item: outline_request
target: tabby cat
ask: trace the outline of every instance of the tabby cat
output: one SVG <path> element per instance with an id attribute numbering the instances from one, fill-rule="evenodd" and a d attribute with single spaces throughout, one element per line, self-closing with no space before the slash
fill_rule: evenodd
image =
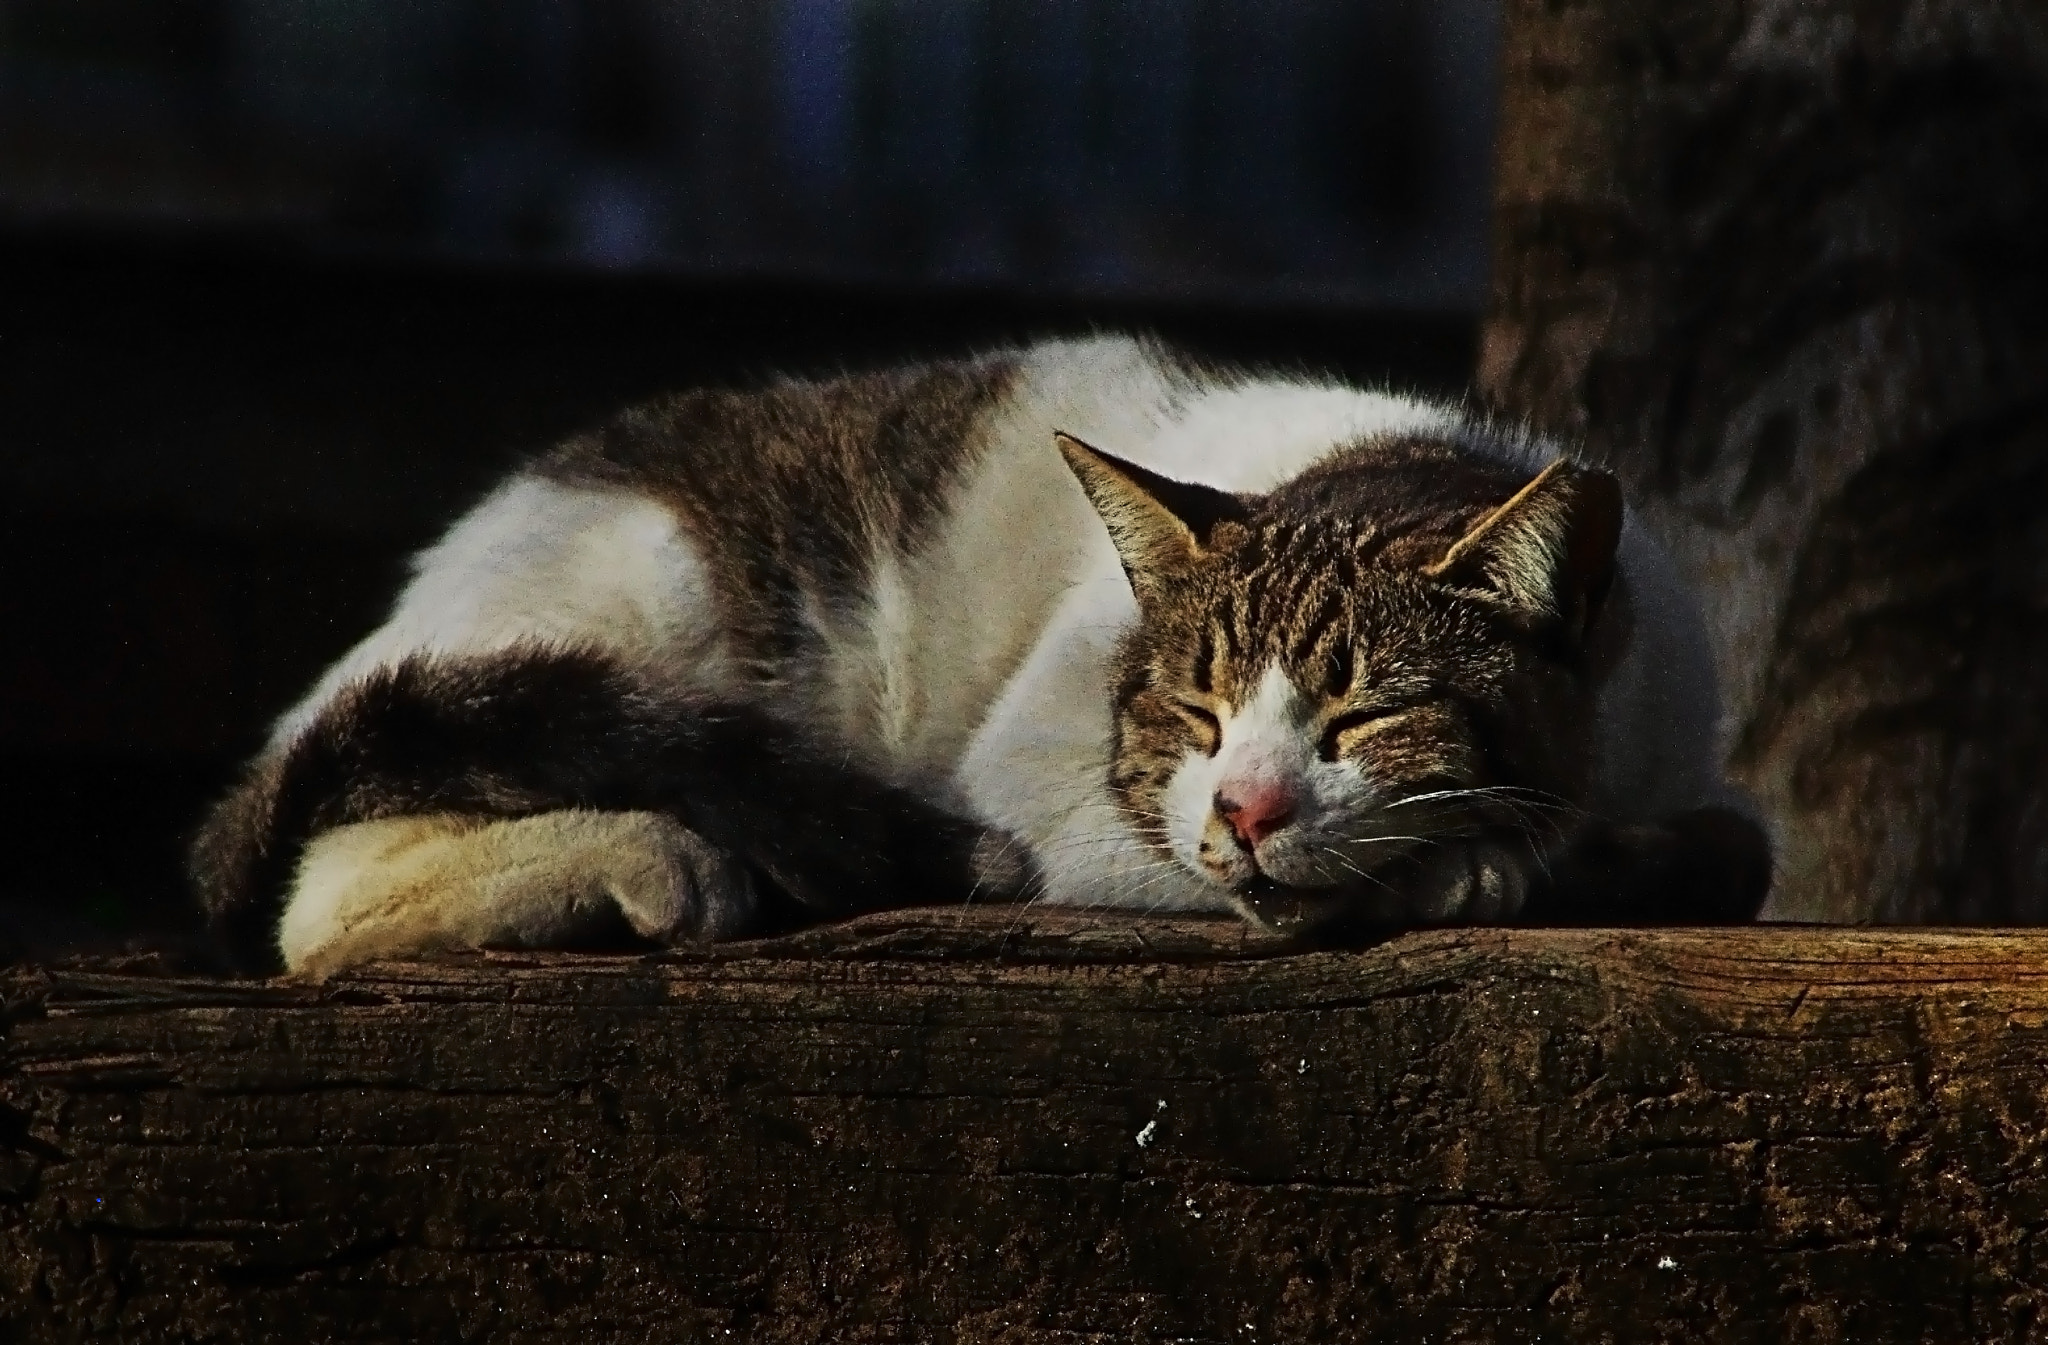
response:
<path id="1" fill-rule="evenodd" d="M 1213 371 L 1150 342 L 1102 337 L 834 381 L 676 394 L 634 408 L 524 466 L 423 554 L 392 615 L 292 708 L 194 844 L 192 870 L 215 927 L 244 961 L 319 975 L 364 960 L 483 945 L 556 946 L 624 930 L 658 942 L 730 939 L 834 914 L 912 903 L 1018 898 L 1146 911 L 1235 912 L 1266 927 L 1325 937 L 1438 921 L 1743 918 L 1759 905 L 1770 875 L 1766 843 L 1722 782 L 1710 661 L 1691 600 L 1608 476 L 1454 408 L 1324 382 Z"/>

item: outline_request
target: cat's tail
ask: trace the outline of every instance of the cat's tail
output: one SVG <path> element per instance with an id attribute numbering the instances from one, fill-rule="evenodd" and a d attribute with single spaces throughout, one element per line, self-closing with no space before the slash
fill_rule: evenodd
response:
<path id="1" fill-rule="evenodd" d="M 846 752 L 808 737 L 756 708 L 665 692 L 602 654 L 529 646 L 469 657 L 415 656 L 371 674 L 340 693 L 291 742 L 260 757 L 204 823 L 189 852 L 189 871 L 213 932 L 234 965 L 257 972 L 279 967 L 278 925 L 305 846 L 322 832 L 358 822 L 429 813 L 504 820 L 566 809 L 661 813 L 743 864 L 756 889 L 788 910 L 827 914 L 970 897 L 990 851 L 986 830 L 862 769 Z"/>

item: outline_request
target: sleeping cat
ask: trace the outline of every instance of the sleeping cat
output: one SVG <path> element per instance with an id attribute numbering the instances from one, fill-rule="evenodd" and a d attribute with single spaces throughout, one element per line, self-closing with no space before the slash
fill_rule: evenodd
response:
<path id="1" fill-rule="evenodd" d="M 519 470 L 422 556 L 392 615 L 291 709 L 193 847 L 193 873 L 215 927 L 245 962 L 319 974 L 360 961 L 458 947 L 567 945 L 619 924 L 652 941 L 726 939 L 881 906 L 1001 897 L 1155 911 L 1233 912 L 1268 927 L 1307 933 L 1516 918 L 1685 919 L 1753 913 L 1769 881 L 1765 842 L 1721 781 L 1709 660 L 1692 603 L 1608 476 L 1452 408 L 1323 382 L 1219 373 L 1148 342 L 1100 338 L 834 381 L 672 395 L 632 409 Z"/>

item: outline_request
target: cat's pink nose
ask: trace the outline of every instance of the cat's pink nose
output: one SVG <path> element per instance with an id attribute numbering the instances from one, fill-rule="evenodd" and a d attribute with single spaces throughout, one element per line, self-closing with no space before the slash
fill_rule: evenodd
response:
<path id="1" fill-rule="evenodd" d="M 1230 826 L 1240 841 L 1248 847 L 1254 847 L 1288 824 L 1294 813 L 1298 801 L 1290 789 L 1280 784 L 1256 784 L 1233 788 L 1229 794 L 1219 792 L 1214 799 L 1215 810 Z"/>

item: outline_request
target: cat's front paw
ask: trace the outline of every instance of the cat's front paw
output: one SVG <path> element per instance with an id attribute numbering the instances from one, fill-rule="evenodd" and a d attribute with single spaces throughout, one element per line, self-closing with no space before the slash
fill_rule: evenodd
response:
<path id="1" fill-rule="evenodd" d="M 1585 828 L 1552 864 L 1552 879 L 1522 913 L 1527 921 L 1556 924 L 1739 924 L 1756 918 L 1771 889 L 1773 862 L 1768 836 L 1756 821 L 1731 809 L 1711 807 L 1684 812 L 1658 823 L 1619 824 L 1602 821 Z"/>
<path id="2" fill-rule="evenodd" d="M 761 904 L 753 880 L 738 859 L 672 819 L 652 814 L 637 814 L 634 842 L 613 848 L 604 878 L 606 888 L 636 935 L 666 944 L 722 941 L 755 933 Z"/>
<path id="3" fill-rule="evenodd" d="M 1534 861 L 1526 848 L 1485 840 L 1451 842 L 1426 854 L 1406 893 L 1409 917 L 1419 923 L 1491 923 L 1514 919 L 1522 910 L 1534 885 Z"/>

